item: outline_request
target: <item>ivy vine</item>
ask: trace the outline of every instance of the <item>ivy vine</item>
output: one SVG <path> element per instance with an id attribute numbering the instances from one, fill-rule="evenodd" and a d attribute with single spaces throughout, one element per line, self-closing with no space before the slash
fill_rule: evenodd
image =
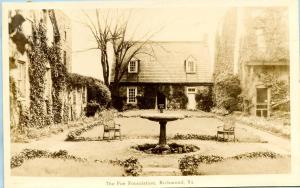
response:
<path id="1" fill-rule="evenodd" d="M 67 116 L 68 113 L 63 113 L 63 92 L 66 88 L 66 84 L 67 72 L 66 68 L 62 62 L 60 44 L 59 42 L 58 42 L 49 48 L 48 53 L 48 60 L 49 58 L 51 68 L 52 86 L 53 92 L 52 90 L 53 109 L 54 123 L 61 123 L 63 119 L 63 117 L 63 116 Z M 65 117 L 64 119 L 68 119 L 68 117 Z"/>
<path id="2" fill-rule="evenodd" d="M 39 23 L 37 28 L 33 26 L 33 35 L 31 43 L 30 41 L 31 49 L 28 54 L 29 54 L 30 63 L 29 68 L 30 93 L 30 108 L 29 108 L 31 116 L 30 121 L 31 126 L 39 128 L 45 127 L 46 123 L 45 118 L 46 120 L 45 105 L 45 101 L 44 97 L 45 89 L 45 84 L 46 64 L 48 60 L 45 52 L 47 52 L 47 42 L 46 31 L 42 23 Z"/>

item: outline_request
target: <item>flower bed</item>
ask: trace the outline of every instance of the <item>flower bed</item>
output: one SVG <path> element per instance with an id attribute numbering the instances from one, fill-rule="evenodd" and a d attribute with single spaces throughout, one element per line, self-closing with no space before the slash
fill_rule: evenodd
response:
<path id="1" fill-rule="evenodd" d="M 57 152 L 50 152 L 45 150 L 29 149 L 24 149 L 22 152 L 16 155 L 11 157 L 11 168 L 13 168 L 21 166 L 24 162 L 26 160 L 28 160 L 38 158 L 56 158 L 65 159 L 69 159 L 77 161 L 86 161 L 86 159 L 77 157 L 72 155 L 69 155 L 67 151 L 65 150 L 60 150 Z"/>
<path id="2" fill-rule="evenodd" d="M 189 175 L 202 175 L 198 173 L 198 168 L 201 163 L 206 164 L 210 164 L 223 161 L 232 159 L 236 160 L 249 159 L 263 158 L 274 159 L 278 158 L 283 157 L 283 156 L 273 152 L 269 152 L 267 151 L 265 152 L 254 152 L 246 153 L 238 155 L 232 157 L 224 158 L 220 156 L 210 155 L 198 155 L 184 156 L 183 158 L 179 159 L 179 168 L 181 171 L 182 175 L 186 176 Z"/>
<path id="3" fill-rule="evenodd" d="M 98 138 L 81 137 L 80 135 L 97 126 L 98 126 L 102 125 L 103 121 L 104 120 L 100 120 L 100 121 L 95 122 L 86 126 L 69 132 L 66 139 L 64 140 L 67 141 L 89 141 L 98 140 L 102 138 L 96 137 Z"/>
<path id="4" fill-rule="evenodd" d="M 204 140 L 217 140 L 217 138 L 214 134 L 214 136 L 210 135 L 205 135 L 191 134 L 187 134 L 185 135 L 177 133 L 177 135 L 176 133 L 172 139 L 179 140 L 187 140 L 191 139 Z"/>
<path id="5" fill-rule="evenodd" d="M 169 148 L 170 149 L 157 147 L 156 148 L 157 144 L 149 144 L 147 143 L 145 144 L 134 146 L 132 148 L 146 153 L 149 154 L 174 154 L 187 153 L 194 152 L 200 150 L 200 148 L 196 146 L 189 144 L 184 145 L 175 143 L 168 144 Z"/>
<path id="6" fill-rule="evenodd" d="M 142 166 L 138 160 L 138 159 L 134 157 L 131 157 L 125 160 L 121 160 L 115 159 L 117 160 L 113 160 L 105 161 L 107 160 L 102 161 L 98 160 L 95 160 L 95 162 L 99 162 L 101 163 L 105 162 L 109 162 L 110 164 L 123 166 L 125 174 L 122 176 L 139 176 L 142 172 Z"/>
<path id="7" fill-rule="evenodd" d="M 16 129 L 12 129 L 11 132 L 11 142 L 20 143 L 27 143 L 31 141 L 32 140 L 38 140 L 45 137 L 49 137 L 54 134 L 54 135 L 57 134 L 61 133 L 71 128 L 83 126 L 84 124 L 89 123 L 95 122 L 95 118 L 87 118 L 80 121 L 74 122 L 72 122 L 68 124 L 56 124 L 42 128 L 24 128 L 24 130 L 20 131 Z"/>

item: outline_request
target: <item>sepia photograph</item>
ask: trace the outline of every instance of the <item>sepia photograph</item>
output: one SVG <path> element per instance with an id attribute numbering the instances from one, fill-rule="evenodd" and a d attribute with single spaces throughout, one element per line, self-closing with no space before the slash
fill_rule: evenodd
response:
<path id="1" fill-rule="evenodd" d="M 238 4 L 224 6 L 205 4 L 198 6 L 155 6 L 155 2 L 146 6 L 120 6 L 116 3 L 108 6 L 90 6 L 86 7 L 79 3 L 66 3 L 62 6 L 31 6 L 33 1 L 20 6 L 7 6 L 2 18 L 8 22 L 3 22 L 4 44 L 7 52 L 2 61 L 7 63 L 3 69 L 7 87 L 6 97 L 8 106 L 3 110 L 8 113 L 5 133 L 7 134 L 5 146 L 7 150 L 6 165 L 9 170 L 6 176 L 18 178 L 50 178 L 115 177 L 114 181 L 105 181 L 104 185 L 108 187 L 118 187 L 145 186 L 149 187 L 186 186 L 199 186 L 192 178 L 221 177 L 215 175 L 291 175 L 293 166 L 292 162 L 291 83 L 290 67 L 291 63 L 290 9 L 288 3 L 277 6 L 268 5 L 242 6 Z M 171 177 L 171 179 L 144 179 L 152 177 Z"/>

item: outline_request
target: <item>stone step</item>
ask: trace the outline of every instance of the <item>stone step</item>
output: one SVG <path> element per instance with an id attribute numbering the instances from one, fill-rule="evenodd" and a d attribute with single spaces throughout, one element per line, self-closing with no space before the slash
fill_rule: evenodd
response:
<path id="1" fill-rule="evenodd" d="M 175 168 L 165 168 L 157 167 L 153 168 L 149 167 L 145 167 L 147 168 L 143 168 L 143 175 L 146 176 L 144 175 L 151 176 L 172 176 L 181 175 L 181 173 L 179 169 Z"/>

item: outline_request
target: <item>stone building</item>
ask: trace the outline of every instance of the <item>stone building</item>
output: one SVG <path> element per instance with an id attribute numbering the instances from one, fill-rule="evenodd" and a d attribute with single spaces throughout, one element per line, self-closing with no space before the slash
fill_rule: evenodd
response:
<path id="1" fill-rule="evenodd" d="M 66 68 L 66 75 L 72 70 L 71 48 L 72 44 L 71 29 L 71 24 L 70 20 L 62 11 L 56 10 L 11 10 L 9 13 L 9 42 L 10 86 L 10 98 L 11 120 L 11 125 L 14 126 L 20 125 L 24 119 L 33 116 L 31 113 L 35 102 L 41 107 L 36 113 L 46 117 L 42 122 L 47 122 L 46 124 L 52 124 L 55 117 L 54 111 L 57 110 L 57 102 L 61 105 L 57 115 L 62 117 L 59 121 L 54 121 L 54 123 L 66 122 L 79 119 L 84 113 L 84 109 L 87 102 L 87 89 L 83 86 L 77 86 L 67 87 L 66 85 L 58 92 L 58 98 L 54 98 L 56 94 L 54 88 L 56 88 L 55 76 L 57 76 L 57 72 L 53 68 L 62 69 Z M 59 43 L 59 51 L 62 65 L 58 64 L 54 65 L 53 60 L 46 58 L 47 54 L 42 57 L 42 61 L 32 62 L 30 55 L 30 51 L 37 46 L 30 45 L 31 41 L 35 40 L 34 28 L 42 27 L 45 32 L 47 47 L 52 47 L 55 43 Z M 37 99 L 33 94 L 32 87 L 37 86 L 32 82 L 36 79 L 42 80 L 41 88 L 43 97 L 39 96 Z M 36 63 L 41 63 L 44 71 L 40 77 L 35 78 L 35 74 L 30 73 Z M 40 42 L 34 45 L 41 45 Z"/>
<path id="2" fill-rule="evenodd" d="M 274 110 L 289 110 L 289 64 L 288 31 L 288 9 L 279 7 L 268 7 L 258 8 L 254 7 L 252 8 L 233 8 L 228 11 L 221 24 L 216 37 L 216 54 L 214 76 L 215 81 L 221 74 L 233 74 L 238 76 L 241 82 L 243 103 L 243 110 L 258 116 L 269 117 Z"/>
<path id="3" fill-rule="evenodd" d="M 148 42 L 144 46 L 143 53 L 139 53 L 129 62 L 128 67 L 120 82 L 119 92 L 124 104 L 129 108 L 136 108 L 153 109 L 157 108 L 174 109 L 178 109 L 182 108 L 186 109 L 195 110 L 197 106 L 195 96 L 199 90 L 205 89 L 209 90 L 212 86 L 211 60 L 209 54 L 207 40 L 203 41 L 191 42 L 182 41 Z M 113 84 L 114 74 L 114 63 L 112 69 L 111 81 Z"/>

